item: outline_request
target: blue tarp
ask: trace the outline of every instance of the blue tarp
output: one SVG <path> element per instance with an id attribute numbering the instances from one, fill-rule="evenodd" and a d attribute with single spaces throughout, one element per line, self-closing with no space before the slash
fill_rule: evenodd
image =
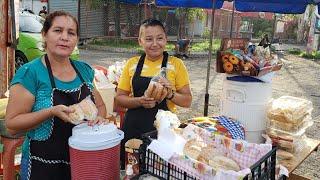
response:
<path id="1" fill-rule="evenodd" d="M 248 12 L 272 12 L 286 14 L 299 14 L 304 13 L 307 5 L 310 4 L 320 4 L 320 0 L 235 0 L 235 7 L 237 11 Z M 212 9 L 212 0 L 155 0 L 156 6 L 182 7 L 186 7 L 203 8 Z M 133 4 L 138 4 L 145 0 L 120 0 L 121 2 Z M 221 8 L 223 4 L 223 0 L 216 0 L 215 9 Z"/>

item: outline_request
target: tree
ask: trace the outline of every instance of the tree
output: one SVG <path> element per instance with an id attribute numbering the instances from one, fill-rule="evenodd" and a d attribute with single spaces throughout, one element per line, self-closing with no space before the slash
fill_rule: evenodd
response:
<path id="1" fill-rule="evenodd" d="M 176 10 L 176 15 L 179 20 L 179 28 L 178 35 L 177 35 L 179 39 L 185 37 L 186 33 L 186 23 L 189 22 L 193 25 L 192 32 L 194 28 L 194 24 L 196 19 L 203 20 L 205 15 L 203 9 L 195 8 L 179 8 L 177 9 Z"/>

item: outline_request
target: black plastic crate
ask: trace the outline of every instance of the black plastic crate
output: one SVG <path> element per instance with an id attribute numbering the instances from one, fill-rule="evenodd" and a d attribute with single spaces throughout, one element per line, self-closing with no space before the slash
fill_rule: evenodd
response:
<path id="1" fill-rule="evenodd" d="M 140 175 L 145 174 L 149 174 L 163 180 L 165 179 L 176 180 L 197 180 L 197 178 L 190 175 L 186 172 L 164 160 L 156 154 L 149 150 L 147 150 L 147 146 L 151 143 L 152 140 L 156 138 L 157 134 L 157 131 L 153 131 L 148 133 L 147 133 L 142 136 L 143 143 L 140 147 L 139 151 L 140 155 Z M 244 180 L 250 179 L 259 180 L 275 180 L 276 152 L 276 147 L 273 147 L 271 151 L 269 152 L 253 165 L 251 167 L 251 174 L 247 175 Z M 287 179 L 283 175 L 280 179 Z M 133 179 L 138 179 L 138 176 Z"/>

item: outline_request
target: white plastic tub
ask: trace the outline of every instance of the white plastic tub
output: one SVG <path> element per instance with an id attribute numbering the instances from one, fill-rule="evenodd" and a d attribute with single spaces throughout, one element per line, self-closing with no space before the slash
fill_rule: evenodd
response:
<path id="1" fill-rule="evenodd" d="M 261 135 L 266 128 L 267 112 L 267 106 L 272 97 L 272 87 L 271 83 L 257 82 L 245 82 L 233 81 L 225 79 L 223 83 L 223 88 L 221 102 L 221 114 L 238 120 L 244 125 L 246 132 L 246 140 L 250 142 L 257 143 L 263 142 Z"/>

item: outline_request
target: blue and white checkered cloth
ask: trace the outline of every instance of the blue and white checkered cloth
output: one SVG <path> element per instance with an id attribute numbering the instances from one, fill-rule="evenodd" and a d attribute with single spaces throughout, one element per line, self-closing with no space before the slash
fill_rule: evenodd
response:
<path id="1" fill-rule="evenodd" d="M 226 128 L 231 135 L 232 137 L 232 139 L 245 139 L 245 134 L 243 126 L 239 121 L 229 118 L 225 116 L 215 116 L 211 118 L 217 119 L 222 126 Z"/>

